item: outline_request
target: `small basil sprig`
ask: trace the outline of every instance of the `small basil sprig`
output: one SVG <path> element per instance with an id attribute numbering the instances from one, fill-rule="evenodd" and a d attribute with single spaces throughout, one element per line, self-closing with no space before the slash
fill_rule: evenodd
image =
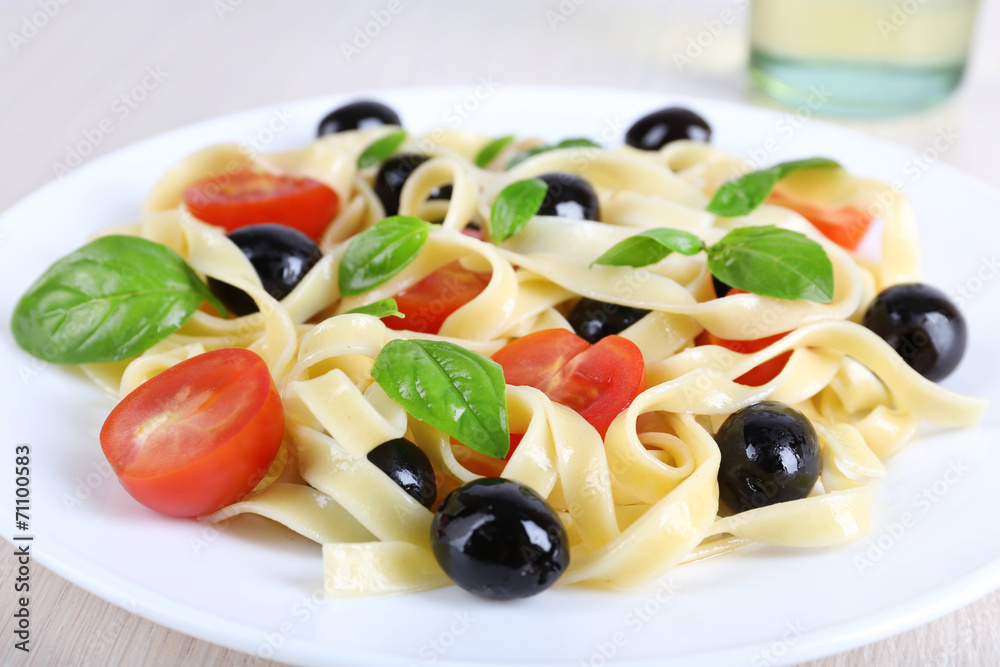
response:
<path id="1" fill-rule="evenodd" d="M 707 248 L 708 267 L 713 276 L 732 287 L 756 294 L 790 300 L 801 299 L 828 304 L 833 299 L 834 283 L 832 263 L 822 246 L 800 233 L 771 226 L 734 228 L 717 243 Z"/>
<path id="2" fill-rule="evenodd" d="M 405 318 L 404 314 L 398 310 L 398 305 L 394 298 L 387 298 L 362 306 L 347 311 L 343 314 L 364 314 L 379 318 L 392 316 Z"/>
<path id="3" fill-rule="evenodd" d="M 713 276 L 732 287 L 755 294 L 791 300 L 803 299 L 827 304 L 833 299 L 834 281 L 832 263 L 821 245 L 801 233 L 768 225 L 737 228 L 730 231 L 716 243 L 707 247 L 695 236 L 680 230 L 659 229 L 646 231 L 621 241 L 595 260 L 592 264 L 640 267 L 658 262 L 674 251 L 691 256 L 704 248 L 708 257 L 708 267 Z"/>
<path id="4" fill-rule="evenodd" d="M 803 169 L 840 167 L 839 163 L 825 158 L 811 158 L 780 163 L 769 168 L 749 173 L 723 184 L 714 195 L 706 210 L 714 214 L 730 217 L 749 214 L 765 201 L 777 183 L 791 172 Z"/>
<path id="5" fill-rule="evenodd" d="M 395 152 L 408 136 L 406 130 L 398 130 L 387 135 L 375 141 L 365 148 L 358 158 L 357 165 L 360 168 L 365 168 L 377 165 L 385 160 Z"/>
<path id="6" fill-rule="evenodd" d="M 510 446 L 503 370 L 497 363 L 482 355 L 446 341 L 410 340 L 393 340 L 384 347 L 376 358 L 371 373 L 374 379 L 388 395 L 414 417 L 434 427 L 476 451 L 495 458 L 505 458 Z"/>
<path id="7" fill-rule="evenodd" d="M 554 145 L 545 145 L 536 147 L 519 153 L 512 158 L 507 164 L 506 169 L 508 170 L 516 166 L 522 162 L 538 154 L 558 149 L 566 148 L 579 147 L 601 148 L 600 144 L 586 138 L 569 138 L 561 141 Z"/>
<path id="8" fill-rule="evenodd" d="M 341 259 L 338 269 L 338 283 L 342 296 L 352 296 L 366 292 L 386 282 L 405 268 L 417 257 L 427 239 L 431 224 L 412 216 L 392 216 L 384 219 L 356 236 L 350 243 Z"/>
<path id="9" fill-rule="evenodd" d="M 515 140 L 514 135 L 508 135 L 496 139 L 490 142 L 479 151 L 474 160 L 474 163 L 477 167 L 484 168 L 494 160 L 500 152 Z"/>
<path id="10" fill-rule="evenodd" d="M 99 238 L 54 263 L 26 292 L 15 307 L 11 324 L 13 335 L 21 347 L 38 358 L 58 364 L 75 364 L 120 361 L 139 354 L 178 329 L 204 301 L 209 301 L 223 314 L 227 311 L 183 259 L 169 247 L 138 237 L 114 235 Z"/>
<path id="11" fill-rule="evenodd" d="M 624 239 L 592 262 L 591 267 L 595 264 L 618 266 L 644 266 L 655 263 L 663 259 L 672 252 L 677 251 L 684 255 L 695 255 L 703 249 L 704 245 L 700 238 L 688 232 L 681 230 L 665 228 L 657 228 L 644 231 L 637 235 Z"/>
<path id="12" fill-rule="evenodd" d="M 548 185 L 540 179 L 534 178 L 512 183 L 502 190 L 493 203 L 489 225 L 491 238 L 498 245 L 518 232 L 538 213 L 548 191 Z"/>

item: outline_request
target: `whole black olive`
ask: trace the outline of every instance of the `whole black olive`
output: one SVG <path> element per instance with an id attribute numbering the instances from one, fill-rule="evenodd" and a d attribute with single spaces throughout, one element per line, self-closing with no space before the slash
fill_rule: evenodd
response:
<path id="1" fill-rule="evenodd" d="M 764 401 L 739 410 L 725 420 L 715 437 L 721 453 L 721 462 L 718 476 L 720 500 L 732 511 L 738 512 L 806 497 L 816 483 L 821 471 L 820 445 L 815 429 L 802 413 L 788 405 L 772 401 Z"/>
<path id="2" fill-rule="evenodd" d="M 280 300 L 287 296 L 313 266 L 323 257 L 316 243 L 306 235 L 293 228 L 281 224 L 266 223 L 241 227 L 226 235 L 238 246 L 250 261 L 258 275 L 265 290 L 274 298 Z M 256 303 L 243 291 L 227 283 L 209 277 L 208 285 L 212 293 L 236 316 L 246 315 L 259 311 Z"/>
<path id="3" fill-rule="evenodd" d="M 679 107 L 669 107 L 652 112 L 636 121 L 628 130 L 625 136 L 625 144 L 639 149 L 651 151 L 658 150 L 668 143 L 683 139 L 708 142 L 711 136 L 711 129 L 707 121 L 693 111 Z"/>
<path id="4" fill-rule="evenodd" d="M 567 319 L 578 335 L 592 344 L 596 343 L 606 336 L 619 333 L 635 323 L 651 311 L 648 310 L 604 302 L 588 298 L 581 298 L 575 305 L 570 312 Z"/>
<path id="5" fill-rule="evenodd" d="M 492 599 L 512 599 L 532 596 L 552 586 L 569 565 L 569 549 L 566 531 L 553 509 L 531 489 L 517 482 L 498 478 L 483 478 L 460 486 L 446 497 L 436 512 L 431 529 L 432 550 L 443 571 L 460 587 L 475 594 Z"/>
<path id="6" fill-rule="evenodd" d="M 374 191 L 382 203 L 387 216 L 392 216 L 398 214 L 400 194 L 406 181 L 419 166 L 430 158 L 426 156 L 415 154 L 404 153 L 395 155 L 385 160 L 377 173 L 374 185 Z M 430 198 L 447 200 L 451 198 L 452 192 L 452 185 L 446 185 L 431 192 Z"/>
<path id="7" fill-rule="evenodd" d="M 959 310 L 942 291 L 925 284 L 913 283 L 892 286 L 879 293 L 866 312 L 862 323 L 889 343 L 906 363 L 926 378 L 936 382 L 945 378 L 957 367 L 964 354 L 967 341 L 967 329 L 965 321 Z"/>
<path id="8" fill-rule="evenodd" d="M 362 129 L 368 129 L 385 125 L 392 125 L 401 126 L 399 115 L 389 107 L 381 103 L 367 100 L 363 100 L 344 105 L 328 113 L 319 124 L 317 133 L 320 137 L 329 134 L 351 130 Z"/>
<path id="9" fill-rule="evenodd" d="M 553 172 L 537 176 L 549 186 L 537 215 L 554 216 L 574 219 L 599 221 L 600 217 L 598 198 L 593 188 L 583 179 L 577 175 L 566 172 Z"/>
<path id="10" fill-rule="evenodd" d="M 403 438 L 398 438 L 384 442 L 368 453 L 367 459 L 385 473 L 413 498 L 429 509 L 433 506 L 437 493 L 434 471 L 431 462 L 425 453 L 413 443 Z"/>

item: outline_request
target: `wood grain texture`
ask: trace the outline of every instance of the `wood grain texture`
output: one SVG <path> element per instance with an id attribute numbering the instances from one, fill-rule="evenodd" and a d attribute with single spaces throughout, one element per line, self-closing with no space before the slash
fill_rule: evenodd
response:
<path id="1" fill-rule="evenodd" d="M 498 3 L 445 0 L 421 3 L 400 0 L 402 11 L 357 53 L 345 58 L 341 46 L 388 1 L 283 2 L 260 0 L 148 1 L 144 2 L 5 0 L 0 6 L 0 211 L 57 176 L 55 165 L 107 118 L 114 122 L 83 159 L 84 163 L 146 137 L 202 119 L 286 100 L 375 88 L 451 84 L 475 86 L 481 76 L 506 84 L 571 84 L 667 91 L 725 100 L 766 103 L 749 90 L 744 73 L 747 48 L 745 12 L 735 11 L 735 19 L 692 64 L 679 69 L 674 58 L 704 23 L 739 4 L 729 0 L 670 2 L 663 0 L 590 0 L 554 25 L 545 14 L 560 3 L 520 0 Z M 32 571 L 32 652 L 27 656 L 13 648 L 9 613 L 16 562 L 6 545 L 0 552 L 0 665 L 271 665 L 276 664 L 192 638 L 153 623 L 90 594 L 34 563 Z M 840 123 L 921 151 L 929 147 L 940 128 L 956 127 L 960 138 L 941 158 L 995 186 L 1000 186 L 1000 134 L 996 130 L 1000 99 L 1000 0 L 984 0 L 978 39 L 966 84 L 951 102 L 924 114 L 889 121 Z M 809 667 L 860 665 L 1000 665 L 1000 593 L 994 593 L 932 623 L 853 651 L 805 663 Z M 121 117 L 121 104 L 152 70 L 160 80 Z M 14 446 L 5 439 L 2 452 Z"/>

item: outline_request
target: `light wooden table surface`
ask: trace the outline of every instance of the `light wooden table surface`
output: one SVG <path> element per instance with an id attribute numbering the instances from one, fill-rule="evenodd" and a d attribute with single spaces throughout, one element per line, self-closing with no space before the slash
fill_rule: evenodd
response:
<path id="1" fill-rule="evenodd" d="M 64 159 L 68 148 L 109 113 L 112 103 L 141 80 L 148 66 L 161 69 L 163 80 L 96 146 L 88 161 L 148 136 L 206 118 L 288 100 L 375 88 L 448 84 L 475 86 L 481 76 L 502 84 L 584 85 L 642 89 L 764 104 L 749 88 L 744 74 L 747 48 L 745 3 L 740 0 L 674 1 L 562 0 L 566 20 L 551 26 L 546 11 L 560 11 L 559 0 L 494 2 L 397 0 L 400 11 L 375 39 L 348 60 L 340 48 L 375 12 L 389 7 L 389 0 L 289 2 L 253 0 L 201 0 L 132 2 L 45 0 L 2 0 L 0 14 L 0 211 L 54 178 L 53 163 Z M 29 657 L 13 649 L 10 614 L 15 562 L 7 546 L 0 552 L 0 664 L 5 665 L 259 665 L 265 662 L 180 634 L 107 603 L 35 564 L 32 573 L 32 651 Z M 841 123 L 921 152 L 929 148 L 940 128 L 954 128 L 960 137 L 940 158 L 996 187 L 1000 185 L 1000 0 L 984 0 L 970 70 L 959 95 L 942 107 L 914 117 L 884 121 Z M 846 653 L 807 663 L 811 667 L 859 665 L 1000 665 L 1000 593 L 995 593 L 922 627 Z M 679 69 L 673 58 L 726 9 L 735 17 L 689 65 Z M 4 452 L 14 446 L 4 431 Z"/>

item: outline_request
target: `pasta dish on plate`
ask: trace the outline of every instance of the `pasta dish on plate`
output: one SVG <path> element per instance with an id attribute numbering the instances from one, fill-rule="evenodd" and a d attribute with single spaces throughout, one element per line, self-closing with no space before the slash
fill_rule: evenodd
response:
<path id="1" fill-rule="evenodd" d="M 121 402 L 104 425 L 101 446 L 128 492 L 153 509 L 214 523 L 256 513 L 321 544 L 326 589 L 333 597 L 396 593 L 454 584 L 490 598 L 525 597 L 557 583 L 626 588 L 653 580 L 673 567 L 757 542 L 799 548 L 833 545 L 864 536 L 884 461 L 912 439 L 921 420 L 948 427 L 972 426 L 985 414 L 985 401 L 956 394 L 936 383 L 957 365 L 966 342 L 962 317 L 939 291 L 920 283 L 916 219 L 904 197 L 875 208 L 884 184 L 848 173 L 828 158 L 809 158 L 758 169 L 710 144 L 710 125 L 688 109 L 665 108 L 635 122 L 621 146 L 607 148 L 576 137 L 556 143 L 445 130 L 410 137 L 393 111 L 375 102 L 360 102 L 335 110 L 321 122 L 317 140 L 297 150 L 263 155 L 229 143 L 205 148 L 171 166 L 148 194 L 138 223 L 107 231 L 48 270 L 19 302 L 12 326 L 21 346 L 47 361 L 74 364 Z"/>

